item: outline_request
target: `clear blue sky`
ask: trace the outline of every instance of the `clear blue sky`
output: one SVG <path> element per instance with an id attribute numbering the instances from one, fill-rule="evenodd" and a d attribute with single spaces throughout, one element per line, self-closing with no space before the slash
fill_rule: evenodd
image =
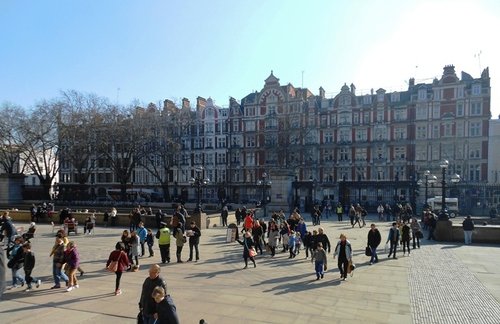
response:
<path id="1" fill-rule="evenodd" d="M 107 97 L 113 102 L 127 104 L 136 99 L 145 104 L 170 99 L 189 98 L 193 104 L 197 96 L 212 97 L 218 105 L 227 106 L 229 95 L 239 100 L 252 91 L 261 90 L 265 79 L 272 69 L 281 83 L 307 87 L 317 94 L 321 85 L 330 97 L 335 95 L 344 83 L 355 83 L 359 93 L 368 93 L 370 88 L 384 88 L 389 91 L 405 90 L 410 76 L 427 83 L 434 77 L 440 77 L 444 65 L 455 64 L 458 76 L 462 70 L 478 78 L 481 70 L 489 65 L 492 84 L 492 113 L 495 118 L 500 112 L 500 43 L 497 36 L 500 31 L 500 1 L 462 1 L 458 0 L 410 1 L 350 1 L 238 0 L 190 1 L 66 0 L 0 0 L 0 102 L 8 101 L 29 108 L 38 100 L 57 97 L 60 90 L 73 89 Z"/>

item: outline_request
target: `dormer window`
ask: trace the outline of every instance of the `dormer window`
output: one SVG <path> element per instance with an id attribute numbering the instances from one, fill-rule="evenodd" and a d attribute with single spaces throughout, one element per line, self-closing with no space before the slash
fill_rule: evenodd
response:
<path id="1" fill-rule="evenodd" d="M 418 100 L 426 100 L 427 98 L 427 91 L 424 87 L 423 89 L 419 89 L 418 92 Z"/>
<path id="2" fill-rule="evenodd" d="M 475 95 L 476 96 L 481 94 L 481 85 L 479 84 L 473 84 L 472 89 L 472 95 Z"/>
<path id="3" fill-rule="evenodd" d="M 384 102 L 384 93 L 379 93 L 377 96 L 377 101 L 380 103 Z"/>

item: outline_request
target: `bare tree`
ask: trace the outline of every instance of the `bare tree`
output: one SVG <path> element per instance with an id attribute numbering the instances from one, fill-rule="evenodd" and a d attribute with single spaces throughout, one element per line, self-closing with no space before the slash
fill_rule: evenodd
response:
<path id="1" fill-rule="evenodd" d="M 171 181 L 171 176 L 172 167 L 177 164 L 178 157 L 182 146 L 181 140 L 181 136 L 191 125 L 193 120 L 191 112 L 179 109 L 173 105 L 165 105 L 163 110 L 160 112 L 154 104 L 149 104 L 147 109 L 143 117 L 147 127 L 144 131 L 144 135 L 139 154 L 141 157 L 137 162 L 150 173 L 153 178 L 159 182 L 163 192 L 163 197 L 166 202 L 170 200 L 169 184 Z"/>
<path id="2" fill-rule="evenodd" d="M 26 117 L 26 113 L 22 107 L 8 103 L 3 103 L 0 107 L 0 165 L 6 174 L 19 174 L 23 173 L 24 167 L 25 165 L 20 163 L 20 157 L 25 148 L 25 140 L 20 131 L 21 123 Z"/>
<path id="3" fill-rule="evenodd" d="M 25 144 L 21 156 L 26 165 L 26 171 L 31 171 L 37 176 L 43 189 L 44 199 L 49 199 L 51 186 L 54 178 L 57 174 L 59 169 L 59 164 L 57 159 L 59 150 L 57 122 L 60 117 L 61 106 L 56 102 L 50 101 L 42 101 L 36 105 L 35 109 L 31 112 L 30 116 L 21 122 L 20 133 L 24 138 Z"/>
<path id="4" fill-rule="evenodd" d="M 61 148 L 59 158 L 61 164 L 66 165 L 71 165 L 71 172 L 74 177 L 73 181 L 78 183 L 78 188 L 73 194 L 76 199 L 83 198 L 87 198 L 86 192 L 90 175 L 95 168 L 96 162 L 99 158 L 96 147 L 96 128 L 101 122 L 103 113 L 110 105 L 108 99 L 92 94 L 86 94 L 78 92 L 74 90 L 69 90 L 61 93 L 61 98 L 57 99 L 61 109 L 61 114 L 58 125 L 60 142 Z"/>

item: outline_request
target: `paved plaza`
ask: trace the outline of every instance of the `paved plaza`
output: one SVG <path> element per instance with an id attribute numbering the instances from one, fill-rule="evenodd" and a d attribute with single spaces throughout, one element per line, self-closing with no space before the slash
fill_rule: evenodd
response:
<path id="1" fill-rule="evenodd" d="M 380 262 L 369 266 L 369 258 L 364 255 L 368 228 L 353 228 L 345 221 L 341 224 L 331 219 L 321 222 L 333 245 L 328 261 L 328 270 L 324 279 L 316 281 L 313 266 L 302 251 L 295 259 L 288 259 L 289 253 L 280 253 L 273 258 L 265 254 L 257 257 L 257 268 L 243 269 L 242 248 L 238 243 L 226 243 L 226 229 L 218 227 L 202 230 L 200 249 L 201 258 L 199 262 L 162 264 L 161 274 L 176 305 L 181 323 L 197 323 L 203 318 L 210 324 L 239 323 L 500 323 L 500 246 L 474 244 L 469 246 L 453 243 L 437 243 L 424 240 L 421 249 L 412 250 L 411 257 L 405 257 L 398 251 L 398 260 L 388 259 L 381 243 Z M 141 271 L 123 274 L 121 286 L 124 294 L 114 297 L 115 275 L 104 270 L 105 262 L 124 228 L 97 228 L 93 236 L 71 235 L 70 239 L 77 243 L 85 273 L 80 282 L 80 288 L 70 292 L 60 289 L 52 290 L 52 261 L 49 254 L 55 238 L 50 225 L 40 225 L 32 245 L 38 259 L 33 275 L 43 280 L 41 287 L 25 293 L 21 288 L 6 291 L 0 303 L 0 323 L 12 323 L 29 320 L 39 323 L 134 323 L 138 310 L 138 302 L 148 265 L 159 262 L 159 252 L 156 245 L 154 258 L 140 258 Z M 331 256 L 340 233 L 346 233 L 353 247 L 356 269 L 346 282 L 340 281 L 336 260 Z M 381 232 L 384 243 L 390 226 L 389 222 L 375 222 Z M 186 244 L 182 258 L 187 261 L 189 248 Z M 175 261 L 175 247 L 171 246 L 171 255 Z M 316 229 L 307 221 L 309 230 Z M 10 285 L 10 270 L 7 276 Z"/>

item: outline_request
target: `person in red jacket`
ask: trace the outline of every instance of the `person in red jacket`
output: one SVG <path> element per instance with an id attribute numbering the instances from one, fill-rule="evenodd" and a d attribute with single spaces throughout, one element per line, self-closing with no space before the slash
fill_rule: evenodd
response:
<path id="1" fill-rule="evenodd" d="M 116 276 L 115 295 L 121 295 L 120 282 L 122 274 L 128 267 L 129 263 L 127 254 L 124 252 L 125 248 L 124 244 L 121 242 L 116 242 L 115 250 L 110 253 L 106 266 L 106 269 L 112 261 L 117 261 L 117 268 L 115 272 Z"/>
<path id="2" fill-rule="evenodd" d="M 248 212 L 244 220 L 244 230 L 247 231 L 251 230 L 253 226 L 254 220 L 253 216 L 251 212 Z"/>

